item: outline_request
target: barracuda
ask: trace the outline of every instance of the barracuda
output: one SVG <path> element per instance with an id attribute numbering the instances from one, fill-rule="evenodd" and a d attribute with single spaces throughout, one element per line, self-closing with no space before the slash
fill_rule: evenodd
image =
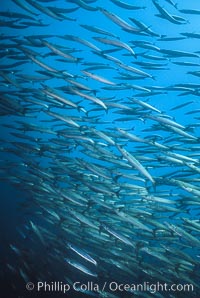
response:
<path id="1" fill-rule="evenodd" d="M 87 71 L 82 71 L 85 75 L 93 79 L 106 84 L 111 85 L 116 85 L 116 83 L 112 82 L 111 81 L 106 79 L 106 78 L 99 76 L 93 73 L 91 73 Z"/>
<path id="2" fill-rule="evenodd" d="M 67 245 L 68 248 L 73 251 L 87 261 L 95 265 L 96 267 L 97 265 L 96 259 L 95 261 L 86 251 L 85 251 L 77 247 L 71 243 L 68 242 Z"/>
<path id="3" fill-rule="evenodd" d="M 65 258 L 65 260 L 66 262 L 80 271 L 86 274 L 87 275 L 95 277 L 99 276 L 96 274 L 98 273 L 93 272 L 89 269 L 80 263 L 77 262 L 71 259 L 67 258 Z"/>
<path id="4" fill-rule="evenodd" d="M 107 17 L 112 21 L 122 28 L 123 29 L 129 32 L 134 33 L 139 33 L 141 30 L 137 28 L 135 28 L 129 24 L 121 18 L 114 14 L 103 8 L 99 8 L 100 11 Z"/>
<path id="5" fill-rule="evenodd" d="M 117 239 L 118 239 L 124 243 L 132 247 L 136 247 L 135 246 L 133 242 L 129 240 L 130 239 L 126 237 L 120 233 L 115 231 L 115 230 L 112 229 L 107 226 L 104 225 L 102 226 L 104 230 L 108 232 L 109 234 L 113 236 Z"/>
<path id="6" fill-rule="evenodd" d="M 118 145 L 117 144 L 117 148 L 125 158 L 126 159 L 127 159 L 132 166 L 137 169 L 140 173 L 146 177 L 154 184 L 155 182 L 154 180 L 144 167 L 143 167 L 141 163 L 136 160 L 129 152 L 122 148 Z"/>
<path id="7" fill-rule="evenodd" d="M 128 51 L 134 56 L 135 56 L 135 53 L 131 47 L 127 44 L 121 41 L 112 39 L 112 40 L 110 39 L 98 37 L 94 37 L 94 39 L 105 44 L 116 46 L 127 50 Z"/>
<path id="8" fill-rule="evenodd" d="M 145 225 L 137 219 L 121 211 L 115 211 L 115 213 L 119 216 L 122 221 L 128 222 L 132 224 L 136 227 L 142 230 L 149 231 L 147 232 L 152 232 L 152 231 L 149 227 Z"/>

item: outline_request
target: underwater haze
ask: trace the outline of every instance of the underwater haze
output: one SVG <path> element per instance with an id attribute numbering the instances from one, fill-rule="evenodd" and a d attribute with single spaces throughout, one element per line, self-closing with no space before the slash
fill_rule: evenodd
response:
<path id="1" fill-rule="evenodd" d="M 0 10 L 1 45 L 0 50 L 0 90 L 1 94 L 0 109 L 0 186 L 1 190 L 0 225 L 0 298 L 48 297 L 151 298 L 200 297 L 200 98 L 200 0 L 68 0 L 2 0 Z"/>

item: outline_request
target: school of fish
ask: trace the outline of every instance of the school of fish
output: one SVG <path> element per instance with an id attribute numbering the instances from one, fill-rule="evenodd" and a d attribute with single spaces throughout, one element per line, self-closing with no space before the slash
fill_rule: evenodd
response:
<path id="1" fill-rule="evenodd" d="M 87 296 L 116 298 L 121 297 L 172 297 L 200 297 L 200 127 L 200 104 L 198 98 L 200 94 L 200 59 L 198 19 L 200 15 L 200 4 L 196 1 L 196 8 L 191 8 L 190 3 L 183 5 L 184 1 L 162 0 L 70 0 L 66 1 L 50 0 L 8 0 L 9 9 L 0 8 L 1 39 L 0 54 L 0 69 L 1 99 L 0 103 L 1 127 L 1 180 L 24 192 L 28 199 L 20 205 L 24 219 L 16 228 L 16 240 L 8 245 L 8 254 L 12 256 L 2 265 L 5 275 L 9 276 L 12 291 L 19 293 L 18 285 L 31 281 L 58 280 L 72 284 L 78 278 L 84 281 L 91 280 L 100 284 L 106 281 L 116 281 L 120 283 L 143 282 L 177 284 L 193 284 L 193 292 L 140 292 L 132 289 L 124 293 L 107 290 L 81 291 L 78 297 Z"/>

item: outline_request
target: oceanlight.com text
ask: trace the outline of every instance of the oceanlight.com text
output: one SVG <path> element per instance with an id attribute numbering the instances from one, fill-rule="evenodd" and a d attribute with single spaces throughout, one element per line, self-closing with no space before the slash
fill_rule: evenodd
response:
<path id="1" fill-rule="evenodd" d="M 121 283 L 114 281 L 101 283 L 97 283 L 90 281 L 84 283 L 77 281 L 73 283 L 67 283 L 56 281 L 51 282 L 40 282 L 34 283 L 30 282 L 26 284 L 26 288 L 28 291 L 47 292 L 57 292 L 66 293 L 72 291 L 81 292 L 85 292 L 87 291 L 99 293 L 106 291 L 111 292 L 127 292 L 132 293 L 145 292 L 149 292 L 153 294 L 157 292 L 193 292 L 194 288 L 193 284 L 172 284 L 156 282 L 156 283 L 145 282 L 141 283 Z"/>

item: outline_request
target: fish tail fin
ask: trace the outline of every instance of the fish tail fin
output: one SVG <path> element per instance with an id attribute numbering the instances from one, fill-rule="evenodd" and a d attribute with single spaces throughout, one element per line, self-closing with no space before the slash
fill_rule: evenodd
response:
<path id="1" fill-rule="evenodd" d="M 164 38 L 168 35 L 163 34 L 161 34 L 160 38 Z"/>
<path id="2" fill-rule="evenodd" d="M 116 175 L 113 179 L 116 183 L 121 176 L 122 178 L 122 174 L 117 174 L 119 175 Z"/>
<path id="3" fill-rule="evenodd" d="M 64 217 L 60 216 L 60 219 L 58 223 L 58 226 L 61 226 L 62 224 L 66 219 Z"/>
<path id="4" fill-rule="evenodd" d="M 156 233 L 158 229 L 159 228 L 155 228 L 151 231 L 153 232 L 153 237 L 156 238 Z"/>
<path id="5" fill-rule="evenodd" d="M 153 187 L 153 191 L 156 192 L 156 186 L 157 186 L 156 182 L 152 177 L 152 182 L 151 180 L 152 184 L 151 186 L 147 186 L 147 189 L 149 193 L 151 187 Z"/>
<path id="6" fill-rule="evenodd" d="M 121 189 L 120 189 L 115 192 L 115 193 L 118 198 L 119 198 L 120 193 Z"/>
<path id="7" fill-rule="evenodd" d="M 79 63 L 83 61 L 85 59 L 78 57 L 76 59 L 76 63 Z"/>
<path id="8" fill-rule="evenodd" d="M 96 97 L 96 95 L 98 91 L 99 90 L 94 89 L 95 90 L 92 90 L 93 93 Z"/>
<path id="9" fill-rule="evenodd" d="M 156 76 L 151 76 L 151 77 L 155 82 L 156 80 Z"/>
<path id="10" fill-rule="evenodd" d="M 103 224 L 100 220 L 99 230 L 99 234 L 101 234 L 103 230 Z"/>

